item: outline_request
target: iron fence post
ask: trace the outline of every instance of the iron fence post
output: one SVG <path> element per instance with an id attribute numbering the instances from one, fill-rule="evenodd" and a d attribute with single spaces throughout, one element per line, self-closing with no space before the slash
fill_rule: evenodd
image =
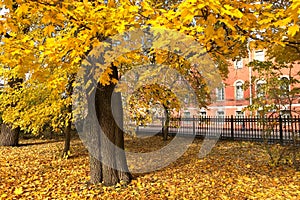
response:
<path id="1" fill-rule="evenodd" d="M 280 139 L 280 144 L 283 144 L 283 126 L 281 125 L 283 125 L 282 121 L 282 117 L 283 116 L 279 115 L 279 125 Z"/>
<path id="2" fill-rule="evenodd" d="M 193 114 L 193 135 L 195 135 L 195 119 Z"/>
<path id="3" fill-rule="evenodd" d="M 162 117 L 161 119 L 162 129 L 161 127 L 161 132 L 163 135 L 164 125 L 164 117 Z"/>
<path id="4" fill-rule="evenodd" d="M 234 123 L 233 116 L 232 114 L 230 120 L 231 124 L 230 122 L 231 126 L 231 139 L 234 140 Z"/>

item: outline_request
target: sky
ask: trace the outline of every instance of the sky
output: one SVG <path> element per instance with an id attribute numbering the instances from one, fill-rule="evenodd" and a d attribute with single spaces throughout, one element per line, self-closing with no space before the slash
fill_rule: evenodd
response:
<path id="1" fill-rule="evenodd" d="M 8 9 L 6 9 L 2 7 L 1 9 L 0 7 L 0 15 L 4 15 L 7 11 L 8 13 Z"/>

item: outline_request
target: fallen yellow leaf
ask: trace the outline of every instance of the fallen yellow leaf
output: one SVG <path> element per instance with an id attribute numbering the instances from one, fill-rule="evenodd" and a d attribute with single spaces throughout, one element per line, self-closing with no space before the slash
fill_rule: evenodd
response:
<path id="1" fill-rule="evenodd" d="M 19 195 L 23 193 L 23 188 L 21 187 L 17 188 L 16 188 L 14 192 L 15 195 Z"/>

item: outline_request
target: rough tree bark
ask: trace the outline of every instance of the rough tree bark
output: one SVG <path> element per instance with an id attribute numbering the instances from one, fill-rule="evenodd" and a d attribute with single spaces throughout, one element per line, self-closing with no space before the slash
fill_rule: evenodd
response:
<path id="1" fill-rule="evenodd" d="M 63 158 L 67 157 L 69 153 L 68 153 L 70 150 L 71 134 L 71 127 L 72 125 L 70 120 L 67 126 L 64 131 L 65 139 L 64 144 L 64 148 L 62 154 L 62 156 Z"/>
<path id="2" fill-rule="evenodd" d="M 9 125 L 5 123 L 4 123 L 2 124 L 1 124 L 0 141 L 0 146 L 17 146 L 19 141 L 19 128 L 16 128 L 14 129 Z"/>
<path id="3" fill-rule="evenodd" d="M 125 151 L 119 151 L 121 150 L 119 149 L 124 150 L 124 133 L 122 129 L 123 127 L 123 111 L 122 104 L 121 93 L 113 93 L 113 102 L 112 100 L 113 109 L 112 107 L 113 115 L 117 124 L 116 129 L 116 138 L 115 143 L 118 148 L 116 148 L 120 150 L 116 152 L 116 163 L 118 167 L 118 176 L 121 182 L 122 181 L 123 181 L 127 183 L 132 179 L 131 173 L 130 175 L 129 171 L 126 158 Z"/>
<path id="4" fill-rule="evenodd" d="M 65 138 L 64 147 L 62 154 L 63 159 L 66 155 L 67 157 L 70 150 L 71 135 L 72 125 L 72 120 L 70 119 L 68 119 L 67 126 L 64 131 Z M 75 74 L 71 74 L 69 77 L 69 81 L 66 88 L 66 93 L 69 98 L 73 93 L 74 89 L 73 87 L 73 84 L 75 80 Z M 68 113 L 72 114 L 72 104 L 71 104 L 67 106 L 67 111 Z"/>
<path id="5" fill-rule="evenodd" d="M 102 181 L 102 165 L 99 159 L 94 157 L 93 155 L 89 154 L 90 168 L 90 183 L 94 184 L 101 183 Z"/>
<path id="6" fill-rule="evenodd" d="M 0 146 L 17 146 L 19 141 L 19 138 L 20 128 L 12 128 L 11 124 L 3 123 L 1 125 L 0 142 Z M 15 88 L 17 90 L 21 88 L 20 84 L 23 82 L 23 79 L 19 78 L 13 78 L 7 83 L 11 88 Z M 12 103 L 14 104 L 7 105 L 12 107 L 16 106 L 16 103 Z"/>
<path id="7" fill-rule="evenodd" d="M 89 114 L 88 114 L 86 123 L 88 126 L 85 130 L 87 135 L 86 140 L 88 140 L 89 141 L 85 141 L 88 145 L 90 165 L 90 183 L 93 184 L 101 183 L 103 179 L 102 170 L 101 156 L 101 152 L 100 131 L 98 127 L 98 123 L 99 123 L 96 115 L 93 115 L 95 110 L 95 106 L 92 102 L 88 105 L 89 107 Z M 90 111 L 94 111 L 92 112 L 90 114 Z"/>
<path id="8" fill-rule="evenodd" d="M 99 124 L 103 133 L 103 137 L 98 134 L 96 141 L 100 139 L 99 144 L 99 149 L 101 156 L 101 163 L 92 155 L 90 155 L 91 177 L 91 183 L 97 183 L 100 179 L 106 185 L 114 185 L 121 181 L 128 182 L 131 180 L 131 175 L 128 171 L 127 163 L 126 158 L 124 151 L 124 134 L 121 128 L 123 124 L 122 122 L 123 118 L 121 98 L 121 95 L 117 93 L 113 93 L 115 84 L 105 85 L 98 84 L 95 96 L 95 107 Z M 118 79 L 118 74 L 116 66 L 112 66 L 113 73 L 110 77 Z M 122 150 L 118 150 L 117 146 L 118 147 Z"/>

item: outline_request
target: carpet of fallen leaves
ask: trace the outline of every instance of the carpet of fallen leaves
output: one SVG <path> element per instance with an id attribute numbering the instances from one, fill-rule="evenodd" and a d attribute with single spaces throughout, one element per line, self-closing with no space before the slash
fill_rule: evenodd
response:
<path id="1" fill-rule="evenodd" d="M 128 186 L 120 185 L 112 187 L 105 187 L 101 185 L 89 185 L 89 166 L 87 152 L 79 139 L 73 140 L 70 159 L 60 159 L 61 150 L 64 142 L 37 140 L 21 140 L 21 147 L 0 147 L 0 199 L 300 199 L 300 173 L 288 166 L 270 167 L 268 163 L 268 156 L 259 144 L 244 142 L 218 142 L 209 155 L 202 159 L 197 158 L 201 146 L 202 140 L 195 140 L 186 153 L 175 162 L 160 170 L 144 174 L 134 174 L 134 179 Z M 167 144 L 159 136 L 146 139 L 127 137 L 126 142 L 126 149 L 137 152 L 153 151 Z M 143 164 L 138 161 L 130 160 L 128 164 L 131 168 Z"/>

